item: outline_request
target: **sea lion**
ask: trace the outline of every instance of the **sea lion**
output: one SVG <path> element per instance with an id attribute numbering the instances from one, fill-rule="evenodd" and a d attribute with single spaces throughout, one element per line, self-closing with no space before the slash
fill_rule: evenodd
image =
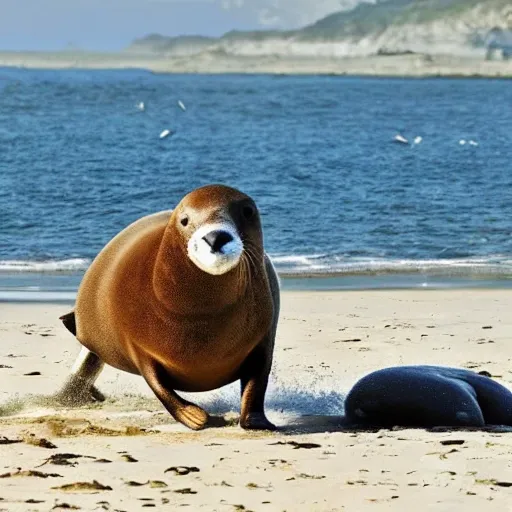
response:
<path id="1" fill-rule="evenodd" d="M 402 366 L 382 369 L 369 374 L 358 381 L 347 395 L 345 403 L 345 414 L 350 423 L 377 426 L 414 426 L 418 427 L 451 426 L 481 427 L 485 425 L 512 425 L 512 394 L 508 389 L 491 379 L 483 372 L 479 374 L 463 369 L 428 365 L 423 366 Z"/>
<path id="2" fill-rule="evenodd" d="M 174 210 L 161 212 L 141 218 L 123 230 L 104 247 L 87 270 L 79 287 L 74 310 L 60 318 L 83 346 L 69 379 L 59 395 L 62 401 L 74 402 L 85 396 L 102 399 L 94 384 L 105 363 L 118 369 L 142 376 L 164 406 L 176 420 L 193 429 L 201 429 L 207 424 L 208 416 L 203 409 L 181 398 L 175 391 L 197 392 L 213 390 L 239 379 L 242 383 L 240 426 L 246 429 L 275 429 L 264 413 L 264 400 L 271 366 L 280 305 L 278 277 L 269 258 L 264 252 L 261 222 L 255 202 L 241 191 L 222 185 L 210 185 L 195 190 L 185 196 Z"/>

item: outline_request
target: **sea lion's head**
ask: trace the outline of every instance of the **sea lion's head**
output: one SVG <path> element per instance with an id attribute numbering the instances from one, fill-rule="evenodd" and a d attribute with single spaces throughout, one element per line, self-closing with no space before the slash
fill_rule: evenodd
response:
<path id="1" fill-rule="evenodd" d="M 212 275 L 222 275 L 237 267 L 242 259 L 249 262 L 262 257 L 263 253 L 262 231 L 258 210 L 255 203 L 250 197 L 235 189 L 221 185 L 209 185 L 195 190 L 185 196 L 173 212 L 171 222 L 187 251 L 188 258 L 201 270 Z"/>

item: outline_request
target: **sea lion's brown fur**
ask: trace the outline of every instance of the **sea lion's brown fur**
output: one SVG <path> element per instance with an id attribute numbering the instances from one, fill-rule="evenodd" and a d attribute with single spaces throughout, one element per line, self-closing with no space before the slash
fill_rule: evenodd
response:
<path id="1" fill-rule="evenodd" d="M 202 409 L 180 398 L 174 390 L 197 392 L 215 389 L 239 379 L 242 385 L 241 425 L 245 428 L 274 428 L 265 416 L 263 405 L 271 365 L 279 308 L 279 285 L 274 269 L 264 251 L 261 225 L 257 209 L 252 199 L 237 190 L 219 184 L 198 189 L 185 196 L 174 211 L 163 212 L 140 219 L 121 232 L 105 246 L 88 269 L 79 288 L 74 312 L 62 317 L 64 323 L 72 333 L 76 325 L 76 336 L 82 345 L 91 351 L 86 364 L 67 384 L 61 396 L 76 392 L 77 382 L 91 386 L 101 368 L 101 361 L 122 370 L 143 376 L 156 395 L 175 419 L 194 429 L 205 427 L 208 417 Z M 221 275 L 212 275 L 199 269 L 187 255 L 187 243 L 190 236 L 200 225 L 224 221 L 233 222 L 245 248 L 236 267 Z M 189 217 L 189 224 L 183 228 L 179 218 L 185 211 Z M 96 375 L 90 378 L 88 366 L 95 366 Z M 243 217 L 248 208 L 254 211 L 251 219 Z"/>

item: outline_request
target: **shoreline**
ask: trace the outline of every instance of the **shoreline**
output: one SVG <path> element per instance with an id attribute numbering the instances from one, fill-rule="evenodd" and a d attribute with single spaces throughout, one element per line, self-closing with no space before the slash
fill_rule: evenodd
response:
<path id="1" fill-rule="evenodd" d="M 456 274 L 413 271 L 409 272 L 375 272 L 353 273 L 346 272 L 328 273 L 295 273 L 279 272 L 282 292 L 355 292 L 398 291 L 482 290 L 512 290 L 512 277 L 507 274 L 497 276 L 492 274 L 464 273 Z M 37 272 L 15 273 L 0 273 L 0 304 L 17 303 L 42 303 L 73 304 L 84 272 L 63 272 Z"/>
<path id="2" fill-rule="evenodd" d="M 168 57 L 119 53 L 59 52 L 0 52 L 0 68 L 46 69 L 51 70 L 65 69 L 82 70 L 144 70 L 159 74 L 259 74 L 282 75 L 319 75 L 390 78 L 394 77 L 413 78 L 491 78 L 512 79 L 512 61 L 488 61 L 475 57 L 462 57 L 443 55 L 414 54 L 335 58 L 331 57 L 302 57 L 290 56 L 286 57 L 274 55 L 250 57 L 206 52 L 190 56 L 180 56 Z"/>

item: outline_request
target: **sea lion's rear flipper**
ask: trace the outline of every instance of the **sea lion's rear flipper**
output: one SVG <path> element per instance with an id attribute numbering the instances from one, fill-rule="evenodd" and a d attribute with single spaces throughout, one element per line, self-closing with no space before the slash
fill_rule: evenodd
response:
<path id="1" fill-rule="evenodd" d="M 69 377 L 66 381 L 62 389 L 57 393 L 56 398 L 59 403 L 69 406 L 78 406 L 93 402 L 101 402 L 105 400 L 105 396 L 93 386 L 104 366 L 103 362 L 97 355 L 90 351 L 86 347 L 82 347 L 81 351 L 74 364 Z"/>
<path id="2" fill-rule="evenodd" d="M 75 314 L 74 310 L 58 318 L 63 322 L 63 323 L 66 328 L 75 336 L 76 336 L 76 323 Z"/>

